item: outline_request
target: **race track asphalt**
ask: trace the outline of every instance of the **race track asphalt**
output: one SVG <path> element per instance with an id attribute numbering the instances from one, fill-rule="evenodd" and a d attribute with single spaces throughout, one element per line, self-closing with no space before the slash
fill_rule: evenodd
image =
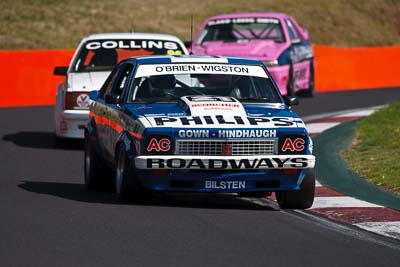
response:
<path id="1" fill-rule="evenodd" d="M 83 159 L 82 142 L 74 142 L 61 149 L 55 147 L 52 129 L 52 107 L 29 107 L 25 108 L 6 108 L 0 110 L 0 167 L 0 266 L 220 266 L 397 266 L 400 261 L 400 243 L 393 243 L 389 246 L 370 240 L 378 237 L 368 233 L 368 239 L 363 238 L 364 233 L 356 229 L 349 228 L 350 233 L 341 233 L 342 228 L 295 212 L 274 209 L 238 199 L 231 195 L 157 195 L 149 205 L 120 204 L 116 202 L 111 192 L 88 192 L 83 185 Z M 319 94 L 314 98 L 301 99 L 301 105 L 295 108 L 303 116 L 348 109 L 384 104 L 391 100 L 400 99 L 400 89 L 390 89 L 327 93 Z"/>

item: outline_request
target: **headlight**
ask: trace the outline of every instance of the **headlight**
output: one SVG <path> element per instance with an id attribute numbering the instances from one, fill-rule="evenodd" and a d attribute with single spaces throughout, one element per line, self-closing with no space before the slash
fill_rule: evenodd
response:
<path id="1" fill-rule="evenodd" d="M 269 61 L 265 61 L 263 62 L 266 67 L 268 67 L 277 66 L 278 64 L 278 60 L 273 60 Z"/>

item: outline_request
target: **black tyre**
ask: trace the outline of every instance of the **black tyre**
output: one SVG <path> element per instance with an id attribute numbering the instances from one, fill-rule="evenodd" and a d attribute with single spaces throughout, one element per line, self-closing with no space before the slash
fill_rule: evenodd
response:
<path id="1" fill-rule="evenodd" d="M 143 187 L 138 180 L 135 173 L 133 168 L 127 156 L 123 147 L 119 147 L 118 151 L 116 168 L 115 179 L 115 188 L 117 199 L 122 202 L 143 202 L 147 200 L 149 196 L 148 192 Z"/>
<path id="2" fill-rule="evenodd" d="M 68 145 L 68 141 L 70 141 L 66 138 L 62 138 L 62 137 L 55 136 L 55 146 L 60 148 L 64 147 Z"/>
<path id="3" fill-rule="evenodd" d="M 301 184 L 299 190 L 287 191 L 276 191 L 276 195 L 277 201 L 282 209 L 306 209 L 311 207 L 313 203 L 314 199 L 315 191 L 315 180 L 314 169 L 309 169 L 307 174 Z"/>
<path id="4" fill-rule="evenodd" d="M 113 175 L 112 170 L 105 165 L 99 156 L 96 152 L 93 142 L 89 138 L 85 138 L 84 159 L 84 176 L 85 186 L 90 190 L 105 189 L 109 188 L 113 180 Z"/>

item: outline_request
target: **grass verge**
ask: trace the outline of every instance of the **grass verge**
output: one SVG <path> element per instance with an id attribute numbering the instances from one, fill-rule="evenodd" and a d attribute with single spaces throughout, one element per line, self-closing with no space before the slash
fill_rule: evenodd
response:
<path id="1" fill-rule="evenodd" d="M 357 123 L 356 132 L 356 137 L 349 149 L 340 153 L 341 157 L 347 161 L 352 170 L 369 181 L 376 185 L 384 188 L 400 196 L 400 102 L 394 102 L 387 107 L 363 119 Z"/>
<path id="2" fill-rule="evenodd" d="M 234 12 L 285 12 L 295 17 L 300 24 L 309 30 L 313 43 L 337 46 L 376 46 L 400 44 L 400 0 L 300 0 L 296 1 L 290 0 L 201 0 L 168 0 L 122 0 L 118 1 L 100 0 L 0 0 L 0 49 L 32 49 L 75 48 L 83 36 L 93 33 L 106 32 L 127 32 L 131 29 L 138 32 L 156 32 L 174 34 L 185 40 L 190 39 L 190 15 L 194 16 L 194 27 L 195 31 L 206 18 L 218 14 Z"/>

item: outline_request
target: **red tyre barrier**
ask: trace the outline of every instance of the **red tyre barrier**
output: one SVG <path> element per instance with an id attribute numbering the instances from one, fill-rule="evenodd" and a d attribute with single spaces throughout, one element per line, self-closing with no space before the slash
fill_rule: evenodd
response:
<path id="1" fill-rule="evenodd" d="M 0 51 L 0 74 L 0 107 L 24 106 L 39 105 L 54 105 L 55 99 L 56 87 L 59 82 L 63 81 L 64 77 L 60 76 L 54 76 L 53 71 L 55 66 L 68 65 L 75 50 L 28 50 L 24 51 Z"/>
<path id="2" fill-rule="evenodd" d="M 397 66 L 397 62 L 400 62 L 400 46 L 390 47 L 350 48 L 338 48 L 326 46 L 314 45 L 316 63 L 315 72 L 316 92 L 330 91 L 400 86 L 400 70 Z M 0 107 L 43 105 L 54 105 L 57 84 L 63 80 L 63 76 L 53 76 L 54 66 L 68 65 L 75 50 L 27 50 L 25 51 L 0 51 L 0 82 L 1 88 Z"/>
<path id="3" fill-rule="evenodd" d="M 314 49 L 316 61 L 315 76 L 315 83 L 317 91 L 330 91 L 360 89 L 370 89 L 384 87 L 391 87 L 400 86 L 400 68 L 397 66 L 400 61 L 400 46 L 388 47 L 342 48 L 338 48 L 326 46 L 315 45 Z"/>

